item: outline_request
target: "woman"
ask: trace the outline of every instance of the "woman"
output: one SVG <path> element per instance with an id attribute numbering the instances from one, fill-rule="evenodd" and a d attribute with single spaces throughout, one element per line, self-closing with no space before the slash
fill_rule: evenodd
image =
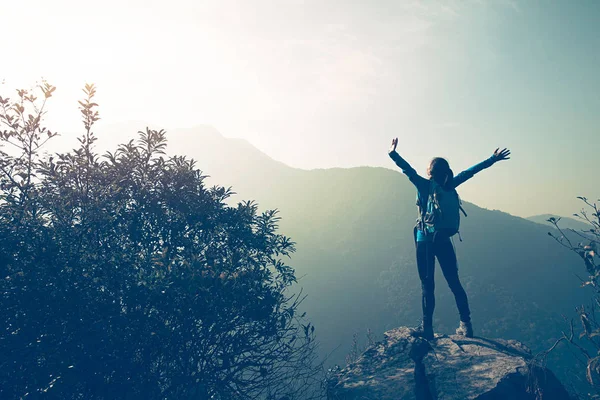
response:
<path id="1" fill-rule="evenodd" d="M 444 276 L 450 288 L 454 295 L 460 316 L 460 324 L 455 333 L 468 337 L 473 337 L 473 333 L 467 296 L 459 280 L 456 256 L 453 245 L 449 236 L 437 233 L 431 235 L 431 227 L 424 229 L 422 224 L 418 224 L 415 228 L 416 254 L 418 271 L 422 286 L 422 305 L 423 317 L 421 325 L 416 329 L 415 334 L 430 340 L 434 338 L 432 321 L 435 304 L 434 291 L 434 280 L 435 258 L 437 257 Z M 447 161 L 442 158 L 434 158 L 427 170 L 429 180 L 422 177 L 395 151 L 399 140 L 394 138 L 389 151 L 389 155 L 417 189 L 417 204 L 426 205 L 420 208 L 419 222 L 424 219 L 432 179 L 445 191 L 451 191 L 480 171 L 491 166 L 496 162 L 509 159 L 510 151 L 506 149 L 500 150 L 496 149 L 490 158 L 454 176 Z"/>

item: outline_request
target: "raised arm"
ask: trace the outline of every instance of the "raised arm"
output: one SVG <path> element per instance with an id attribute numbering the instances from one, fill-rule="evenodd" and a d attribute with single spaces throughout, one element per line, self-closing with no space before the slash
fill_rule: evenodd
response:
<path id="1" fill-rule="evenodd" d="M 398 138 L 393 139 L 388 153 L 390 157 L 402 171 L 417 188 L 421 187 L 424 185 L 428 185 L 429 181 L 418 174 L 415 169 L 411 167 L 409 163 L 405 160 L 396 152 L 396 148 L 398 143 Z"/>
<path id="2" fill-rule="evenodd" d="M 454 177 L 453 182 L 453 186 L 456 187 L 463 183 L 469 179 L 482 170 L 491 166 L 496 162 L 510 159 L 510 150 L 506 149 L 506 148 L 501 151 L 500 152 L 498 147 L 494 152 L 492 156 L 485 160 L 479 163 L 460 173 Z"/>

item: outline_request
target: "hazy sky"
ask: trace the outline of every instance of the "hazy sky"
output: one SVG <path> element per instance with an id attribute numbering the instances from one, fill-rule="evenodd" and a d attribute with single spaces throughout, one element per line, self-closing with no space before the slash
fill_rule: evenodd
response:
<path id="1" fill-rule="evenodd" d="M 85 82 L 96 82 L 103 124 L 139 120 L 167 128 L 211 124 L 228 137 L 243 137 L 277 160 L 302 168 L 345 167 L 367 165 L 395 168 L 386 153 L 392 137 L 399 136 L 399 152 L 423 174 L 431 156 L 447 156 L 456 173 L 489 156 L 497 146 L 512 148 L 514 156 L 461 187 L 462 197 L 479 205 L 523 216 L 542 213 L 570 214 L 579 210 L 577 195 L 599 198 L 598 159 L 600 140 L 600 1 L 502 0 L 421 1 L 251 0 L 35 1 L 1 1 L 0 26 L 4 35 L 0 76 L 7 81 L 0 91 L 31 85 L 42 76 L 58 87 L 48 118 L 50 126 L 66 132 L 80 127 L 76 101 Z"/>

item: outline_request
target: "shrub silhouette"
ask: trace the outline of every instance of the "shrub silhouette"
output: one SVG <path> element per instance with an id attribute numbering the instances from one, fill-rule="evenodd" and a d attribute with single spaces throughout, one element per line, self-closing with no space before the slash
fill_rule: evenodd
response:
<path id="1" fill-rule="evenodd" d="M 599 261 L 600 239 L 600 211 L 596 203 L 590 201 L 585 197 L 578 197 L 585 205 L 579 213 L 573 215 L 588 225 L 588 229 L 561 229 L 560 224 L 560 218 L 552 217 L 547 220 L 557 229 L 558 234 L 550 232 L 547 233 L 561 245 L 577 254 L 582 259 L 588 276 L 582 280 L 582 287 L 589 287 L 592 291 L 590 306 L 582 305 L 576 308 L 582 328 L 580 334 L 576 334 L 573 320 L 568 321 L 569 327 L 548 351 L 542 352 L 539 356 L 544 358 L 562 342 L 566 343 L 579 355 L 578 359 L 581 363 L 585 372 L 585 377 L 590 390 L 582 397 L 600 398 L 600 322 L 598 318 L 597 311 L 600 304 L 600 265 Z"/>
<path id="2" fill-rule="evenodd" d="M 42 125 L 46 102 L 56 89 L 44 81 L 32 90 L 18 90 L 16 100 L 0 97 L 0 142 L 4 145 L 0 154 L 0 291 L 4 328 L 0 333 L 0 398 L 42 397 L 68 399 L 156 398 L 251 399 L 309 398 L 308 388 L 317 377 L 314 329 L 297 311 L 303 294 L 289 294 L 289 289 L 296 281 L 294 270 L 283 261 L 295 251 L 295 242 L 278 232 L 278 210 L 259 212 L 256 203 L 248 201 L 229 206 L 226 201 L 233 193 L 230 188 L 205 186 L 204 177 L 193 160 L 182 157 L 165 158 L 166 132 L 146 129 L 133 140 L 100 157 L 94 150 L 97 137 L 92 129 L 99 118 L 93 85 L 86 85 L 80 107 L 85 131 L 74 151 L 48 156 L 40 155 L 44 143 L 56 135 Z"/>

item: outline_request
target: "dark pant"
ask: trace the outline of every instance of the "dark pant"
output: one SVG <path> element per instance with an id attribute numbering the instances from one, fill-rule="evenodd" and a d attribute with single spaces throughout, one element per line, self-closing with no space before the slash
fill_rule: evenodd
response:
<path id="1" fill-rule="evenodd" d="M 459 312 L 461 321 L 470 322 L 470 312 L 466 293 L 461 284 L 458 275 L 458 269 L 456 256 L 453 245 L 449 238 L 438 238 L 433 242 L 417 242 L 416 251 L 418 271 L 422 286 L 422 300 L 423 320 L 431 323 L 435 306 L 434 287 L 435 258 L 437 257 L 444 276 L 450 288 L 454 295 Z"/>

